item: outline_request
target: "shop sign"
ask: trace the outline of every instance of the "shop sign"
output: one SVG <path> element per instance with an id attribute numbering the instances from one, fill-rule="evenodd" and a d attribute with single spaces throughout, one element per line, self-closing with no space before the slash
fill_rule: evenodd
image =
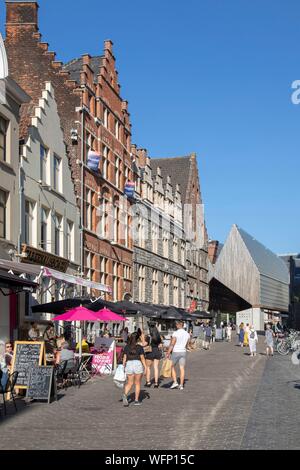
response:
<path id="1" fill-rule="evenodd" d="M 24 258 L 21 258 L 23 262 L 28 263 L 37 264 L 42 266 L 46 266 L 53 269 L 63 272 L 67 272 L 66 271 L 69 265 L 69 261 L 65 259 L 44 251 L 37 249 L 27 245 L 22 245 L 22 253 L 26 255 Z"/>

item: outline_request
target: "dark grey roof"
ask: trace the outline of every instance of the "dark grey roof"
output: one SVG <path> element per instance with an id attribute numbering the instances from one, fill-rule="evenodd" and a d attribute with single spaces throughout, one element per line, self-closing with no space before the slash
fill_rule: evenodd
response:
<path id="1" fill-rule="evenodd" d="M 69 71 L 71 79 L 76 81 L 76 82 L 80 83 L 80 74 L 82 70 L 83 64 L 83 59 L 82 57 L 73 60 L 65 64 L 63 68 L 67 71 Z M 95 57 L 91 57 L 91 61 L 90 66 L 94 73 L 95 79 L 97 75 L 98 75 L 100 66 L 102 62 L 103 56 L 93 56 Z"/>
<path id="2" fill-rule="evenodd" d="M 180 185 L 181 196 L 182 198 L 182 203 L 184 204 L 186 200 L 186 196 L 187 188 L 190 172 L 190 156 L 183 156 L 185 157 L 162 158 L 151 158 L 151 165 L 153 172 L 153 176 L 157 175 L 157 168 L 160 167 L 163 180 L 165 185 L 168 176 L 170 176 L 172 181 L 172 185 L 175 186 L 176 184 Z"/>
<path id="3" fill-rule="evenodd" d="M 260 273 L 267 276 L 287 284 L 289 284 L 289 274 L 288 270 L 284 261 L 242 229 L 236 226 L 236 227 L 246 246 L 250 254 Z"/>

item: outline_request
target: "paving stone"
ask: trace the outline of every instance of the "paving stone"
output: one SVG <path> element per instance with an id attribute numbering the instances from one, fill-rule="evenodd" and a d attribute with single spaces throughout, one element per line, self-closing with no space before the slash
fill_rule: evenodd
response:
<path id="1" fill-rule="evenodd" d="M 164 380 L 161 389 L 143 389 L 143 406 L 123 408 L 119 389 L 113 385 L 112 378 L 108 377 L 94 379 L 79 389 L 69 389 L 59 400 L 51 405 L 36 403 L 26 406 L 19 402 L 20 411 L 16 415 L 10 407 L 9 419 L 0 419 L 1 440 L 0 449 L 114 449 L 118 450 L 145 449 L 162 450 L 286 448 L 300 448 L 299 426 L 300 422 L 300 369 L 292 364 L 289 357 L 276 356 L 271 360 L 260 354 L 253 359 L 233 343 L 215 343 L 210 351 L 199 351 L 188 354 L 187 384 L 184 391 L 166 389 L 171 380 Z M 260 350 L 265 346 L 260 338 Z"/>

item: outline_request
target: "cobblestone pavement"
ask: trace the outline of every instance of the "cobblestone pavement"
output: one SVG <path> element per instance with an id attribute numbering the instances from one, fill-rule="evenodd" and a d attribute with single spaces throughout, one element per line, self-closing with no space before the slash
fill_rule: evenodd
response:
<path id="1" fill-rule="evenodd" d="M 239 348 L 233 343 L 215 343 L 210 351 L 189 352 L 186 389 L 182 391 L 167 389 L 171 380 L 165 380 L 159 390 L 144 390 L 143 406 L 124 408 L 120 400 L 120 391 L 114 386 L 110 377 L 94 379 L 79 389 L 69 389 L 64 397 L 51 405 L 36 403 L 21 407 L 18 414 L 10 413 L 8 418 L 0 420 L 0 449 L 114 449 L 118 450 L 131 449 L 170 450 L 265 448 L 300 448 L 299 418 L 300 414 L 300 367 L 293 366 L 289 357 L 266 358 L 262 353 L 255 358 L 248 357 L 248 350 Z M 263 350 L 263 339 L 260 338 L 259 350 Z"/>

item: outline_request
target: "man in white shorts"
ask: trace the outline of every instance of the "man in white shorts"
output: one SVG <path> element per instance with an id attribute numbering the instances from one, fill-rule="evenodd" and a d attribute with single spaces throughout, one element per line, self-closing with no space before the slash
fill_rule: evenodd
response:
<path id="1" fill-rule="evenodd" d="M 175 331 L 172 337 L 170 346 L 167 353 L 167 359 L 171 356 L 172 364 L 172 373 L 173 383 L 170 389 L 177 389 L 182 390 L 184 389 L 185 373 L 186 357 L 187 347 L 190 340 L 190 334 L 184 330 L 184 321 L 176 321 L 176 325 L 177 331 Z M 180 385 L 178 384 L 176 370 L 176 365 L 179 364 L 180 372 Z"/>

